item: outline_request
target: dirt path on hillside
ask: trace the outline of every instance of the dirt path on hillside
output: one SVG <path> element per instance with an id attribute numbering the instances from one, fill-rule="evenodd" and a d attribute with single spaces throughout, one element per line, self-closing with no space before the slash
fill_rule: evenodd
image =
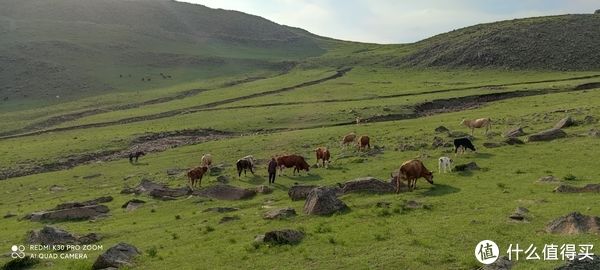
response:
<path id="1" fill-rule="evenodd" d="M 15 168 L 0 168 L 0 180 L 28 175 L 67 169 L 84 164 L 97 161 L 110 161 L 124 158 L 132 151 L 159 152 L 179 146 L 195 144 L 218 139 L 231 137 L 236 134 L 213 130 L 181 130 L 149 134 L 138 137 L 131 142 L 130 146 L 125 149 L 88 153 L 60 158 L 55 162 L 45 164 L 29 166 L 29 164 Z M 394 114 L 378 115 L 364 119 L 367 122 L 380 122 L 413 119 L 443 113 L 453 112 L 477 108 L 492 102 L 514 98 L 566 92 L 583 91 L 587 90 L 576 87 L 572 89 L 555 90 L 549 89 L 527 90 L 485 94 L 434 100 L 406 107 L 411 112 L 400 114 Z M 319 125 L 293 129 L 281 129 L 261 130 L 262 133 L 272 133 L 292 130 L 320 128 L 324 125 Z M 355 125 L 354 121 L 334 123 L 325 126 L 326 127 L 349 125 Z M 233 108 L 213 108 L 220 110 L 225 110 Z"/>
<path id="2" fill-rule="evenodd" d="M 224 83 L 219 87 L 207 89 L 192 89 L 180 92 L 174 95 L 152 99 L 141 102 L 112 106 L 102 108 L 90 109 L 51 117 L 35 123 L 31 124 L 19 129 L 4 132 L 0 132 L 0 138 L 5 137 L 9 137 L 13 135 L 24 134 L 45 129 L 70 121 L 107 112 L 124 110 L 142 107 L 148 105 L 152 105 L 169 102 L 175 100 L 183 99 L 194 96 L 206 91 L 220 89 L 218 88 L 230 87 L 259 80 L 265 79 L 268 77 L 249 77 L 244 79 Z M 286 73 L 276 75 L 280 76 Z"/>
<path id="3" fill-rule="evenodd" d="M 293 86 L 281 88 L 274 90 L 257 93 L 233 98 L 226 99 L 201 105 L 173 110 L 154 114 L 127 118 L 111 121 L 79 125 L 59 128 L 55 128 L 10 135 L 0 136 L 0 140 L 5 139 L 15 138 L 38 135 L 51 132 L 57 132 L 82 129 L 110 126 L 165 118 L 181 114 L 185 114 L 219 106 L 247 99 L 283 93 L 297 89 L 318 84 L 344 76 L 352 68 L 346 68 L 337 71 L 335 74 L 327 77 L 311 81 L 301 83 Z"/>
<path id="4" fill-rule="evenodd" d="M 4 180 L 9 178 L 20 177 L 35 174 L 69 169 L 77 166 L 100 161 L 111 161 L 121 159 L 128 159 L 129 152 L 142 151 L 146 153 L 160 152 L 177 147 L 196 144 L 208 141 L 232 137 L 233 133 L 207 129 L 195 129 L 193 130 L 185 130 L 156 133 L 147 134 L 136 138 L 125 149 L 103 151 L 73 155 L 61 158 L 54 162 L 37 164 L 33 161 L 29 164 L 20 164 L 15 168 L 0 168 L 0 180 Z M 140 162 L 143 162 L 144 157 L 140 157 Z"/>

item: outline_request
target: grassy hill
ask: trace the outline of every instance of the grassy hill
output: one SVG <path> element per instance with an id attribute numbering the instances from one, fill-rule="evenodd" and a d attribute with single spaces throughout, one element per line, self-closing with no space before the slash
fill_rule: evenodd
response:
<path id="1" fill-rule="evenodd" d="M 574 210 L 590 216 L 600 216 L 597 193 L 552 193 L 560 183 L 576 186 L 598 183 L 597 151 L 600 146 L 600 72 L 584 63 L 568 71 L 545 66 L 535 54 L 521 66 L 507 68 L 501 60 L 482 65 L 410 62 L 436 44 L 447 44 L 436 53 L 443 55 L 458 44 L 479 46 L 485 33 L 499 33 L 495 28 L 510 29 L 545 34 L 529 26 L 549 25 L 574 17 L 574 24 L 584 29 L 596 21 L 587 15 L 536 18 L 476 26 L 437 36 L 415 44 L 385 45 L 344 42 L 318 37 L 302 30 L 283 26 L 246 14 L 169 1 L 129 1 L 91 0 L 21 1 L 0 1 L 0 93 L 9 98 L 0 104 L 0 215 L 0 247 L 7 247 L 0 255 L 0 266 L 10 261 L 8 246 L 26 244 L 27 232 L 51 225 L 78 235 L 98 232 L 103 250 L 84 251 L 86 259 L 43 259 L 31 269 L 90 269 L 98 255 L 120 242 L 132 244 L 142 252 L 128 269 L 477 269 L 481 266 L 472 254 L 476 243 L 487 238 L 497 242 L 504 253 L 509 244 L 536 245 L 539 253 L 544 244 L 596 244 L 599 237 L 594 233 L 566 234 L 545 232 L 547 223 Z M 201 155 L 211 152 L 215 167 L 202 181 L 202 189 L 226 184 L 251 189 L 267 184 L 265 161 L 275 155 L 295 153 L 306 157 L 309 164 L 315 164 L 314 148 L 326 145 L 331 151 L 333 162 L 328 169 L 311 167 L 310 174 L 292 175 L 290 168 L 271 185 L 273 192 L 241 200 L 224 200 L 188 194 L 166 201 L 147 194 L 124 194 L 121 190 L 138 185 L 144 178 L 175 188 L 186 187 L 186 170 L 199 165 Z M 433 186 L 420 179 L 416 191 L 397 194 L 349 193 L 338 196 L 350 209 L 330 216 L 314 216 L 303 213 L 304 201 L 291 201 L 287 190 L 296 185 L 334 186 L 361 177 L 373 177 L 386 181 L 404 160 L 419 158 L 435 174 Z M 35 222 L 23 218 L 29 213 L 49 209 L 68 201 L 84 201 L 110 195 L 108 215 L 92 220 Z M 488 135 L 477 129 L 472 140 L 479 151 L 454 157 L 452 138 L 468 134 L 460 119 L 491 117 L 494 125 Z M 297 245 L 266 245 L 253 242 L 258 234 L 283 229 L 304 231 L 305 237 Z M 572 116 L 576 125 L 564 128 L 566 137 L 546 142 L 528 141 L 526 136 L 548 129 L 565 116 Z M 351 132 L 370 136 L 373 149 L 363 152 L 340 146 L 341 137 Z M 476 161 L 480 170 L 440 173 L 436 169 L 438 156 L 451 156 L 458 165 Z M 255 175 L 238 177 L 234 162 L 250 153 L 260 160 Z M 564 261 L 520 260 L 511 269 L 554 269 Z M 288 219 L 264 220 L 264 212 L 287 207 L 295 209 L 297 215 Z M 524 128 L 523 144 L 508 145 L 502 133 L 517 126 Z M 563 43 L 552 39 L 554 51 L 539 51 L 555 58 L 564 57 Z M 592 55 L 596 49 L 575 44 L 568 56 Z M 523 222 L 508 218 L 519 206 L 530 210 Z M 132 198 L 146 201 L 141 207 L 130 212 L 121 206 Z M 148 152 L 136 164 L 128 162 L 127 153 L 140 150 Z M 233 212 L 217 213 L 209 210 L 218 207 L 237 208 Z M 542 183 L 536 180 L 547 175 L 556 176 L 556 182 Z M 493 48 L 511 50 L 506 44 L 489 42 Z M 450 132 L 437 132 L 439 125 Z"/>
<path id="2" fill-rule="evenodd" d="M 71 100 L 87 96 L 119 91 L 132 91 L 156 88 L 214 77 L 241 74 L 276 74 L 288 70 L 296 60 L 321 54 L 325 51 L 319 43 L 317 37 L 303 30 L 282 26 L 262 18 L 234 11 L 216 10 L 202 6 L 172 1 L 70 0 L 46 1 L 39 0 L 27 1 L 10 0 L 0 2 L 0 100 L 5 107 L 41 103 L 55 102 L 57 97 L 63 100 Z"/>
<path id="3" fill-rule="evenodd" d="M 417 43 L 418 49 L 404 57 L 390 62 L 398 65 L 427 67 L 500 68 L 552 70 L 600 70 L 600 48 L 596 45 L 600 43 L 600 14 L 581 14 L 519 19 L 476 25 L 435 36 Z"/>

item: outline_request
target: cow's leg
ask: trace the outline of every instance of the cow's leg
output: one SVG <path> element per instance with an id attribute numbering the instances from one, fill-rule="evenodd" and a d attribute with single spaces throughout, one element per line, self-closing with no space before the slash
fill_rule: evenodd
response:
<path id="1" fill-rule="evenodd" d="M 241 178 L 241 173 L 242 171 L 239 167 L 238 169 L 238 178 Z"/>
<path id="2" fill-rule="evenodd" d="M 253 175 L 255 175 L 252 167 L 250 167 L 250 170 Z"/>
<path id="3" fill-rule="evenodd" d="M 202 174 L 198 180 L 198 187 L 201 187 L 201 183 L 203 176 Z"/>

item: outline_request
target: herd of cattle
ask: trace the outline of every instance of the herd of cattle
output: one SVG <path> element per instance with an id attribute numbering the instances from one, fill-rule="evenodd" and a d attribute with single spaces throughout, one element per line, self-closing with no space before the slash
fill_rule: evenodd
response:
<path id="1" fill-rule="evenodd" d="M 423 178 L 431 184 L 433 184 L 433 173 L 426 168 L 421 160 L 413 159 L 402 163 L 396 175 L 391 174 L 396 184 L 396 192 L 399 193 L 402 181 L 406 181 L 409 191 L 413 191 L 416 187 L 416 182 L 418 178 Z M 304 170 L 308 172 L 310 167 L 302 155 L 283 155 L 275 157 L 280 176 L 285 168 L 294 168 L 293 174 Z M 196 185 L 201 186 L 201 181 L 204 175 L 209 172 L 213 162 L 213 158 L 211 154 L 204 154 L 201 158 L 200 166 L 193 168 L 187 172 L 188 182 L 189 187 L 193 189 Z M 370 149 L 370 137 L 365 135 L 358 137 L 355 133 L 351 133 L 344 136 L 341 142 L 341 147 L 346 147 L 356 142 L 359 151 Z M 245 176 L 248 169 L 253 175 L 257 161 L 252 155 L 249 155 L 237 160 L 236 165 L 239 178 L 243 171 Z M 491 127 L 491 120 L 488 118 L 481 118 L 472 120 L 462 120 L 461 125 L 464 125 L 471 129 L 472 136 L 475 128 L 486 128 L 485 133 L 487 133 Z M 463 138 L 458 138 L 453 140 L 455 155 L 464 153 L 466 149 L 476 152 L 476 148 L 468 137 Z M 316 159 L 316 166 L 327 168 L 330 162 L 331 154 L 327 147 L 319 147 L 315 149 Z M 444 173 L 452 170 L 453 162 L 451 158 L 443 156 L 438 159 L 438 172 Z M 129 158 L 130 162 L 136 161 L 141 156 L 145 155 L 145 152 L 137 151 L 129 154 Z"/>

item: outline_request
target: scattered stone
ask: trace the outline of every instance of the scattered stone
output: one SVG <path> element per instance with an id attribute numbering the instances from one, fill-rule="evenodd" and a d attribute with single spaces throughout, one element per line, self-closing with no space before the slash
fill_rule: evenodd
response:
<path id="1" fill-rule="evenodd" d="M 466 171 L 479 170 L 480 168 L 477 164 L 476 162 L 468 162 L 470 163 L 457 165 L 454 167 L 454 171 Z"/>
<path id="2" fill-rule="evenodd" d="M 556 124 L 555 123 L 554 129 L 560 129 L 569 127 L 574 125 L 575 123 L 571 116 L 568 116 L 562 119 Z"/>
<path id="3" fill-rule="evenodd" d="M 288 192 L 288 196 L 294 201 L 298 200 L 302 200 L 306 199 L 311 190 L 317 187 L 318 186 L 312 185 L 296 185 L 292 187 L 291 187 Z"/>
<path id="4" fill-rule="evenodd" d="M 550 141 L 552 140 L 566 137 L 567 135 L 565 132 L 560 129 L 556 129 L 555 128 L 544 131 L 531 135 L 528 137 L 528 141 Z"/>
<path id="5" fill-rule="evenodd" d="M 577 187 L 563 184 L 554 189 L 554 192 L 561 193 L 600 193 L 600 184 L 588 184 L 583 187 Z"/>
<path id="6" fill-rule="evenodd" d="M 588 258 L 581 260 L 578 258 L 574 260 L 566 262 L 566 264 L 562 266 L 555 268 L 555 270 L 596 270 L 600 269 L 600 256 L 598 255 L 591 255 L 592 259 Z M 600 14 L 600 12 L 597 13 Z"/>
<path id="7" fill-rule="evenodd" d="M 520 139 L 515 137 L 507 137 L 503 142 L 509 145 L 521 145 L 525 143 Z"/>
<path id="8" fill-rule="evenodd" d="M 288 244 L 292 245 L 297 244 L 305 237 L 304 233 L 300 231 L 288 229 L 283 229 L 285 230 L 280 230 L 270 231 L 264 234 L 263 242 L 278 245 L 283 245 Z"/>
<path id="9" fill-rule="evenodd" d="M 221 175 L 216 178 L 217 182 L 218 182 L 222 184 L 228 184 L 230 180 L 230 177 L 229 176 Z"/>
<path id="10" fill-rule="evenodd" d="M 569 235 L 584 233 L 600 233 L 600 217 L 586 216 L 578 212 L 572 212 L 565 216 L 560 217 L 549 223 L 546 227 L 546 231 L 550 233 L 568 234 Z"/>
<path id="11" fill-rule="evenodd" d="M 241 219 L 237 216 L 224 216 L 224 218 L 223 216 L 219 222 L 219 224 L 221 224 L 229 222 L 236 220 L 237 220 Z"/>
<path id="12" fill-rule="evenodd" d="M 503 146 L 502 144 L 494 142 L 487 142 L 483 143 L 483 146 L 487 148 L 497 148 Z"/>
<path id="13" fill-rule="evenodd" d="M 140 183 L 134 189 L 133 187 L 134 193 L 135 193 L 139 195 L 144 193 L 148 194 L 152 191 L 156 189 L 160 189 L 168 187 L 164 184 L 156 183 L 151 180 L 147 179 L 142 179 Z"/>
<path id="14" fill-rule="evenodd" d="M 594 137 L 600 137 L 600 130 L 598 129 L 591 129 L 588 133 L 589 136 Z"/>
<path id="15" fill-rule="evenodd" d="M 394 150 L 403 152 L 407 151 L 414 151 L 418 150 L 416 146 L 412 144 L 402 143 Z"/>
<path id="16" fill-rule="evenodd" d="M 440 126 L 436 128 L 435 127 L 435 132 L 440 133 L 445 133 L 450 131 L 449 129 L 444 126 Z"/>
<path id="17" fill-rule="evenodd" d="M 509 270 L 511 269 L 513 265 L 513 261 L 509 260 L 507 256 L 503 256 L 498 258 L 495 262 L 488 265 L 485 265 L 479 269 L 483 270 Z"/>
<path id="18" fill-rule="evenodd" d="M 53 185 L 49 187 L 49 191 L 54 192 L 64 191 L 67 190 L 63 187 L 57 185 Z"/>
<path id="19" fill-rule="evenodd" d="M 120 243 L 108 249 L 105 253 L 101 254 L 93 264 L 92 269 L 103 269 L 112 267 L 115 268 L 119 268 L 123 266 L 132 266 L 133 261 L 134 257 L 140 255 L 140 251 L 135 247 L 129 244 L 124 243 Z"/>
<path id="20" fill-rule="evenodd" d="M 94 174 L 81 177 L 84 179 L 91 179 L 96 178 L 102 176 L 102 174 L 101 173 L 98 173 Z"/>
<path id="21" fill-rule="evenodd" d="M 389 193 L 395 193 L 395 187 L 388 183 L 372 177 L 364 177 L 362 178 L 358 178 L 347 182 L 343 184 L 341 190 L 343 194 L 354 192 L 364 192 L 380 194 Z"/>
<path id="22" fill-rule="evenodd" d="M 65 209 L 57 210 L 45 211 L 32 213 L 25 216 L 25 219 L 28 219 L 32 221 L 60 221 L 83 220 L 87 220 L 96 218 L 105 215 L 109 212 L 109 208 L 103 205 L 91 205 L 93 206 L 88 206 Z"/>
<path id="23" fill-rule="evenodd" d="M 133 199 L 126 202 L 126 203 L 122 205 L 122 208 L 125 208 L 126 211 L 131 211 L 135 210 L 145 204 L 145 201 L 137 199 Z"/>
<path id="24" fill-rule="evenodd" d="M 66 231 L 55 227 L 49 226 L 45 226 L 40 230 L 33 230 L 28 232 L 26 238 L 26 242 L 29 244 L 54 245 L 69 245 L 90 244 L 99 241 L 102 237 L 97 234 L 93 233 L 80 237 L 72 234 Z"/>
<path id="25" fill-rule="evenodd" d="M 287 208 L 277 209 L 266 212 L 263 216 L 264 219 L 284 219 L 296 216 L 296 212 L 294 208 L 289 207 Z"/>
<path id="26" fill-rule="evenodd" d="M 166 187 L 152 190 L 152 191 L 148 194 L 154 198 L 162 200 L 175 200 L 176 198 L 186 196 L 192 193 L 192 191 L 189 187 L 185 186 L 186 187 L 174 188 L 170 188 Z"/>
<path id="27" fill-rule="evenodd" d="M 256 193 L 265 194 L 269 194 L 273 192 L 273 191 L 269 186 L 265 185 L 260 185 L 256 187 L 255 190 Z"/>
<path id="28" fill-rule="evenodd" d="M 544 176 L 539 178 L 537 181 L 539 183 L 561 183 L 561 180 L 558 178 L 554 176 L 550 175 L 546 176 Z"/>
<path id="29" fill-rule="evenodd" d="M 441 138 L 436 136 L 433 140 L 432 145 L 433 148 L 437 148 L 441 147 L 445 145 L 445 141 Z"/>
<path id="30" fill-rule="evenodd" d="M 412 200 L 410 200 L 405 203 L 403 208 L 406 209 L 417 209 L 424 208 L 424 205 L 422 203 Z"/>
<path id="31" fill-rule="evenodd" d="M 390 202 L 377 202 L 376 205 L 377 208 L 390 208 L 391 204 Z"/>
<path id="32" fill-rule="evenodd" d="M 306 199 L 304 207 L 304 213 L 312 215 L 328 215 L 348 209 L 347 205 L 336 197 L 336 192 L 334 189 L 322 187 L 318 187 L 311 190 Z"/>
<path id="33" fill-rule="evenodd" d="M 9 261 L 5 264 L 0 269 L 7 270 L 28 269 L 40 263 L 40 259 L 35 259 L 30 256 L 26 256 L 23 258 L 19 258 L 13 259 Z"/>
<path id="34" fill-rule="evenodd" d="M 95 199 L 81 202 L 69 202 L 60 204 L 56 206 L 53 210 L 69 209 L 72 208 L 88 206 L 97 205 L 101 203 L 105 203 L 110 202 L 113 200 L 113 196 L 103 196 L 105 197 L 100 197 Z"/>
<path id="35" fill-rule="evenodd" d="M 514 213 L 513 213 L 508 217 L 512 220 L 519 221 L 526 221 L 526 220 L 528 217 L 529 210 L 527 208 L 521 207 L 517 207 L 517 208 Z"/>
<path id="36" fill-rule="evenodd" d="M 510 138 L 519 137 L 525 135 L 526 135 L 522 127 L 515 127 L 508 130 L 504 133 L 504 137 Z"/>
<path id="37" fill-rule="evenodd" d="M 59 204 L 55 208 L 45 211 L 36 212 L 26 215 L 25 218 L 34 221 L 57 221 L 80 220 L 87 220 L 96 218 L 101 216 L 105 216 L 109 211 L 108 207 L 104 205 L 100 205 L 99 203 L 111 202 L 114 199 L 110 196 L 106 196 L 91 200 L 82 202 L 70 202 Z"/>
<path id="38" fill-rule="evenodd" d="M 239 210 L 239 208 L 227 207 L 211 207 L 213 208 L 208 208 L 203 212 L 212 212 L 223 213 L 237 211 Z"/>
<path id="39" fill-rule="evenodd" d="M 193 192 L 193 195 L 198 196 L 206 197 L 223 200 L 238 200 L 247 199 L 251 198 L 256 195 L 256 191 L 237 187 L 228 185 L 218 184 L 220 185 L 215 185 L 199 190 Z"/>

